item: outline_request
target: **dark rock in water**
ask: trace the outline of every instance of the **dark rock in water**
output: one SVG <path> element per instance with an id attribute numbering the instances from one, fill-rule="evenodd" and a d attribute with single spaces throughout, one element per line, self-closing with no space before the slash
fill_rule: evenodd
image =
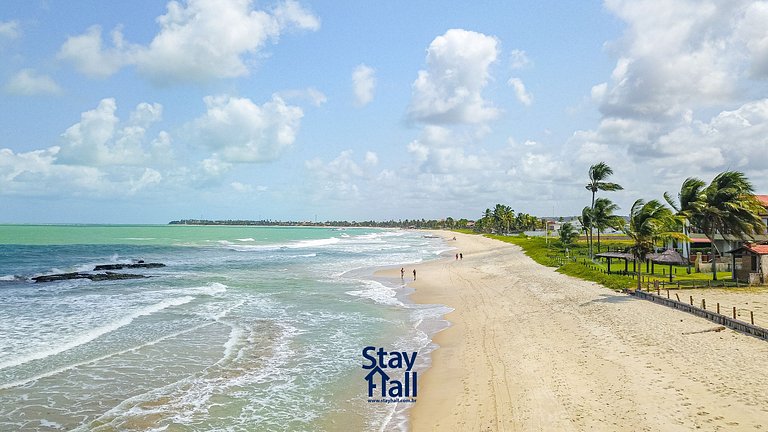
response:
<path id="1" fill-rule="evenodd" d="M 48 275 L 39 276 L 32 278 L 36 283 L 43 282 L 51 282 L 67 280 L 82 279 L 88 279 L 92 281 L 101 281 L 116 280 L 131 279 L 144 278 L 149 277 L 144 275 L 120 273 L 109 272 L 103 273 L 83 273 L 76 272 L 72 273 L 67 273 Z"/>
<path id="2" fill-rule="evenodd" d="M 140 262 L 133 264 L 117 264 L 99 265 L 95 266 L 93 271 L 118 270 L 126 269 L 147 268 L 155 268 L 164 267 L 167 265 L 160 263 L 146 263 Z"/>

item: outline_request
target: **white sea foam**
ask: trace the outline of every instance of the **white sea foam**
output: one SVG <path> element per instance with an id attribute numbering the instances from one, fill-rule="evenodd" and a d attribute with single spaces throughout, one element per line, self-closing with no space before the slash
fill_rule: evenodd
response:
<path id="1" fill-rule="evenodd" d="M 13 281 L 18 279 L 17 276 L 13 275 L 3 275 L 5 276 L 0 276 L 0 281 Z"/>
<path id="2" fill-rule="evenodd" d="M 252 238 L 242 238 L 240 239 L 236 239 L 237 241 L 242 242 L 255 242 L 256 240 Z"/>
<path id="3" fill-rule="evenodd" d="M 399 306 L 403 306 L 403 303 L 397 299 L 397 291 L 393 288 L 373 280 L 360 280 L 361 284 L 365 285 L 367 289 L 347 291 L 346 294 L 359 297 L 370 299 L 377 303 L 381 304 Z"/>
<path id="4" fill-rule="evenodd" d="M 125 326 L 130 324 L 133 320 L 139 317 L 153 314 L 167 308 L 182 305 L 194 300 L 194 297 L 188 296 L 177 298 L 167 299 L 158 303 L 143 307 L 121 318 L 103 326 L 97 327 L 87 331 L 63 343 L 44 350 L 32 353 L 0 363 L 0 369 L 21 365 L 33 361 L 59 354 L 92 341 L 97 338 Z"/>
<path id="5" fill-rule="evenodd" d="M 295 243 L 291 243 L 284 246 L 290 249 L 299 248 L 304 248 L 325 246 L 335 244 L 340 242 L 340 239 L 335 237 L 324 239 L 302 240 Z"/>
<path id="6" fill-rule="evenodd" d="M 17 381 L 0 385 L 0 390 L 21 386 L 25 384 L 62 373 L 78 367 L 95 363 L 117 356 L 136 351 L 142 348 L 155 345 L 165 340 L 198 330 L 213 324 L 212 322 L 207 322 L 181 331 L 172 333 L 142 344 L 137 346 L 111 353 L 105 355 L 68 365 L 54 370 Z"/>

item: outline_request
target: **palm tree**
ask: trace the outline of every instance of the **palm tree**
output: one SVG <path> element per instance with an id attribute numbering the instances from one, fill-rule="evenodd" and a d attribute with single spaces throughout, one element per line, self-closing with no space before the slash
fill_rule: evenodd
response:
<path id="1" fill-rule="evenodd" d="M 624 220 L 621 217 L 614 214 L 620 207 L 607 198 L 597 198 L 594 203 L 594 207 L 591 212 L 592 214 L 591 222 L 597 229 L 597 242 L 598 254 L 601 250 L 600 234 L 608 228 L 619 228 L 624 224 Z"/>
<path id="2" fill-rule="evenodd" d="M 447 217 L 445 220 L 445 224 L 448 229 L 453 229 L 455 226 L 455 222 L 453 218 L 451 217 Z"/>
<path id="3" fill-rule="evenodd" d="M 588 245 L 591 244 L 591 233 L 590 229 L 592 222 L 592 217 L 591 215 L 592 211 L 590 207 L 586 206 L 582 209 L 582 215 L 577 217 L 577 219 L 581 224 L 583 230 L 587 239 Z"/>
<path id="4" fill-rule="evenodd" d="M 629 224 L 624 226 L 623 230 L 633 243 L 631 250 L 634 256 L 637 275 L 637 289 L 641 288 L 641 267 L 640 262 L 644 260 L 649 253 L 653 251 L 655 242 L 663 238 L 682 238 L 681 233 L 668 231 L 673 221 L 674 216 L 669 209 L 656 200 L 645 202 L 639 198 L 632 206 L 629 217 Z"/>
<path id="5" fill-rule="evenodd" d="M 588 173 L 590 182 L 584 187 L 592 192 L 592 197 L 591 210 L 594 210 L 595 204 L 595 195 L 598 190 L 609 191 L 623 190 L 623 187 L 616 183 L 604 182 L 608 177 L 613 174 L 613 170 L 604 162 L 598 162 L 600 163 L 590 166 Z M 589 246 L 589 252 L 591 258 L 593 255 L 592 241 L 590 239 Z M 592 231 L 593 225 L 591 222 L 589 226 L 590 234 Z"/>
<path id="6" fill-rule="evenodd" d="M 765 228 L 759 215 L 763 207 L 755 196 L 753 186 L 742 172 L 734 171 L 726 171 L 717 175 L 708 186 L 699 193 L 699 202 L 691 215 L 691 221 L 701 229 L 711 242 L 712 268 L 713 280 L 717 280 L 715 253 L 715 234 L 719 232 L 723 235 L 730 234 L 743 240 L 764 232 Z"/>
<path id="7" fill-rule="evenodd" d="M 493 215 L 492 211 L 488 208 L 486 208 L 485 212 L 484 210 L 483 216 L 480 220 L 480 229 L 483 231 L 490 232 L 493 220 Z"/>
<path id="8" fill-rule="evenodd" d="M 510 225 L 514 219 L 514 212 L 512 208 L 506 205 L 500 204 L 496 204 L 496 205 L 493 211 L 493 218 L 499 234 L 508 232 Z"/>
<path id="9" fill-rule="evenodd" d="M 574 228 L 572 224 L 568 222 L 561 224 L 559 232 L 559 237 L 562 244 L 566 247 L 570 246 L 575 240 L 579 234 Z"/>
<path id="10" fill-rule="evenodd" d="M 678 203 L 673 199 L 669 193 L 664 192 L 664 198 L 667 202 L 675 211 L 678 218 L 680 218 L 683 226 L 683 235 L 689 236 L 689 227 L 694 219 L 700 217 L 703 206 L 703 202 L 701 196 L 706 183 L 698 178 L 690 177 L 684 181 L 678 194 Z M 687 260 L 690 268 L 690 242 L 686 240 L 683 244 L 683 255 Z M 699 221 L 694 223 L 694 225 L 700 225 Z"/>

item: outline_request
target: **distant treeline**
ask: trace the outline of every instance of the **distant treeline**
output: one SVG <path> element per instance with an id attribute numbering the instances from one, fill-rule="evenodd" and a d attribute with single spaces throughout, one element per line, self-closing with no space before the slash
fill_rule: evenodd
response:
<path id="1" fill-rule="evenodd" d="M 172 225 L 228 225 L 251 226 L 304 226 L 327 227 L 371 227 L 394 228 L 429 229 L 466 228 L 470 221 L 466 219 L 462 219 L 455 221 L 450 217 L 443 220 L 431 220 L 419 219 L 409 220 L 369 221 L 332 221 L 318 222 L 302 221 L 252 220 L 221 220 L 189 219 L 175 220 L 168 223 Z"/>

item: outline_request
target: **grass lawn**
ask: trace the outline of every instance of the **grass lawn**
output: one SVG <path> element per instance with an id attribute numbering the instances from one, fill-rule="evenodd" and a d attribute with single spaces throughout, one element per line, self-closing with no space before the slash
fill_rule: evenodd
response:
<path id="1" fill-rule="evenodd" d="M 518 245 L 535 261 L 545 266 L 558 267 L 558 272 L 583 279 L 593 281 L 612 289 L 618 290 L 637 287 L 637 280 L 631 275 L 625 275 L 613 273 L 624 270 L 624 261 L 616 259 L 612 260 L 611 270 L 613 274 L 607 274 L 607 261 L 599 259 L 593 262 L 588 257 L 588 246 L 586 241 L 579 241 L 565 249 L 558 240 L 539 237 L 486 235 L 487 237 Z M 735 286 L 736 282 L 732 281 L 730 272 L 718 272 L 718 281 L 712 281 L 712 273 L 696 273 L 692 267 L 689 275 L 686 266 L 673 266 L 673 283 L 677 288 L 678 282 L 681 288 L 687 288 L 707 286 Z M 654 264 L 652 273 L 648 274 L 644 262 L 641 266 L 643 282 L 656 280 L 669 283 L 669 266 L 662 264 Z M 626 240 L 617 240 L 609 238 L 601 238 L 601 251 L 621 251 L 632 244 Z M 629 272 L 633 273 L 633 264 L 631 261 L 628 266 Z M 595 253 L 598 247 L 595 242 Z"/>

